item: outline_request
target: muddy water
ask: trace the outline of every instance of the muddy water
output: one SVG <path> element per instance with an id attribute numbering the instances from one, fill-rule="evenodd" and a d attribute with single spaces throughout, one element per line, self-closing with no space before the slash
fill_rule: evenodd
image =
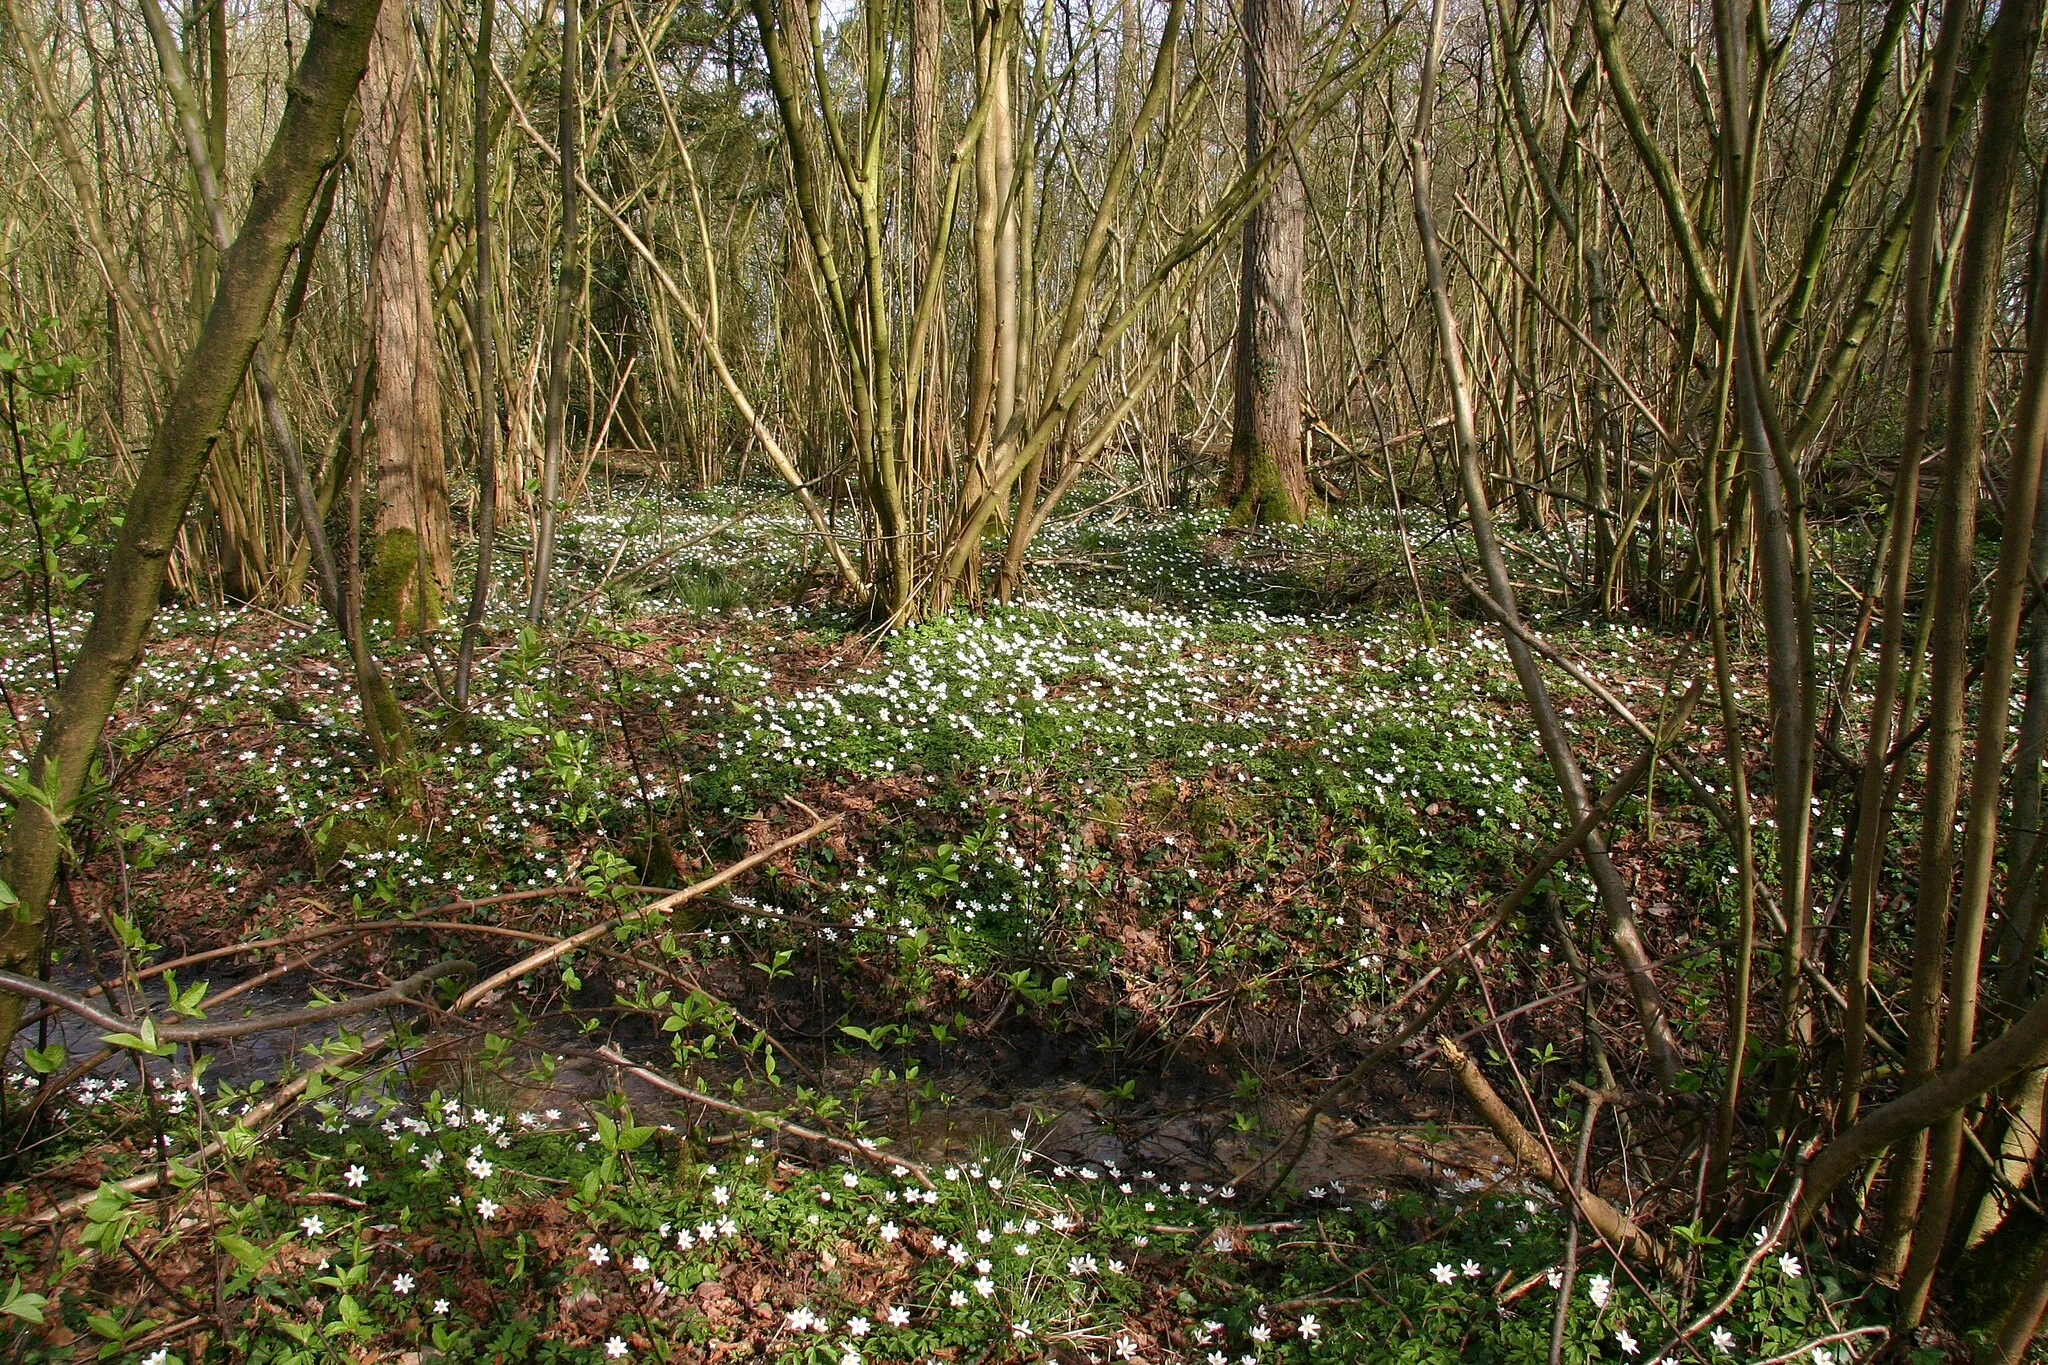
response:
<path id="1" fill-rule="evenodd" d="M 1154 1172 L 1159 1178 L 1225 1184 L 1240 1178 L 1296 1126 L 1304 1110 L 1298 1098 L 1269 1096 L 1247 1105 L 1227 1093 L 1159 1090 L 1138 1100 L 1119 1100 L 1071 1079 L 1023 1077 L 969 1064 L 925 1073 L 915 1094 L 907 1086 L 863 1086 L 869 1066 L 851 1059 L 822 1073 L 823 1091 L 839 1098 L 842 1115 L 916 1160 L 946 1160 L 1012 1144 L 1021 1130 L 1042 1161 L 1079 1170 Z M 569 1120 L 621 1090 L 642 1122 L 699 1125 L 714 1133 L 734 1124 L 625 1075 L 601 1061 L 557 1049 L 594 1050 L 600 1040 L 557 1018 L 539 1024 L 506 1064 L 486 1065 L 483 1035 L 470 1031 L 428 1032 L 423 1047 L 376 1081 L 392 1097 L 415 1105 L 435 1090 L 508 1113 L 558 1111 Z M 1462 1193 L 1505 1182 L 1511 1185 L 1504 1149 L 1484 1130 L 1436 1123 L 1369 1125 L 1325 1117 L 1295 1171 L 1300 1187 L 1407 1187 Z M 331 1029 L 261 1033 L 203 1047 L 205 1092 L 273 1081 L 307 1064 L 307 1050 L 332 1036 Z M 20 1048 L 46 1040 L 64 1044 L 72 1065 L 99 1050 L 99 1029 L 62 1013 L 24 1031 L 9 1062 L 10 1073 L 22 1069 Z M 213 1021 L 284 1012 L 306 1004 L 298 995 L 258 987 L 208 1015 Z M 99 1065 L 80 1091 L 88 1098 L 110 1084 L 127 1090 L 136 1083 L 136 1054 L 125 1053 Z M 700 1089 L 722 1094 L 743 1073 L 728 1064 L 702 1066 L 694 1082 Z M 192 1058 L 183 1053 L 146 1063 L 159 1084 L 180 1084 Z M 662 1046 L 645 1033 L 637 1046 L 620 1038 L 624 1054 L 660 1069 Z M 526 1077 L 543 1052 L 553 1063 L 544 1085 Z"/>

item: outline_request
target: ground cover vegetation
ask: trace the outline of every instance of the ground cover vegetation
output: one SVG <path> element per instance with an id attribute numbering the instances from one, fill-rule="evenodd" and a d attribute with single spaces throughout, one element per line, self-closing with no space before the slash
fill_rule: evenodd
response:
<path id="1" fill-rule="evenodd" d="M 2044 757 L 2048 757 L 2048 164 L 2041 161 L 2040 1 L 1330 3 L 569 0 L 0 1 L 0 802 L 0 1342 L 20 1361 L 1312 1362 L 2029 1360 L 2047 1303 Z"/>

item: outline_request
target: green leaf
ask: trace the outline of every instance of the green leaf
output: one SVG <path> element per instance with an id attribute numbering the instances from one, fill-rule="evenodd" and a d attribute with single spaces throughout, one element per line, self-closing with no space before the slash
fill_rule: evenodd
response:
<path id="1" fill-rule="evenodd" d="M 132 952 L 143 952 L 147 946 L 144 936 L 128 919 L 116 912 L 110 910 L 106 912 L 107 921 L 112 924 L 123 945 Z"/>
<path id="2" fill-rule="evenodd" d="M 210 988 L 210 982 L 201 981 L 180 990 L 174 973 L 166 972 L 167 1003 L 172 1012 L 188 1018 L 204 1018 L 204 1012 L 198 1007 Z"/>
<path id="3" fill-rule="evenodd" d="M 261 1270 L 272 1254 L 268 1249 L 261 1247 L 249 1240 L 235 1234 L 222 1232 L 216 1236 L 217 1243 L 231 1255 L 244 1271 L 253 1274 Z"/>
<path id="4" fill-rule="evenodd" d="M 100 1313 L 87 1316 L 87 1325 L 98 1335 L 117 1342 L 126 1339 L 131 1333 L 116 1319 L 109 1314 Z"/>
<path id="5" fill-rule="evenodd" d="M 133 1193 L 112 1182 L 102 1182 L 85 1211 L 87 1225 L 80 1235 L 81 1244 L 97 1247 L 110 1257 L 118 1251 L 133 1222 L 133 1214 L 129 1211 L 136 1197 Z"/>
<path id="6" fill-rule="evenodd" d="M 42 1324 L 45 1320 L 43 1309 L 48 1303 L 47 1296 L 37 1293 L 24 1291 L 21 1287 L 20 1277 L 16 1275 L 10 1285 L 4 1299 L 0 1299 L 0 1312 L 36 1324 Z"/>
<path id="7" fill-rule="evenodd" d="M 49 758 L 46 762 L 44 783 L 40 785 L 33 782 L 24 774 L 0 772 L 0 788 L 20 803 L 25 802 L 41 806 L 58 825 L 64 823 L 64 814 L 59 812 L 55 794 L 59 789 L 57 761 Z"/>
<path id="8" fill-rule="evenodd" d="M 176 1045 L 158 1040 L 153 1019 L 145 1019 L 142 1024 L 140 1036 L 129 1033 L 116 1033 L 104 1035 L 101 1041 L 111 1046 L 124 1047 L 153 1056 L 170 1056 L 175 1050 Z"/>

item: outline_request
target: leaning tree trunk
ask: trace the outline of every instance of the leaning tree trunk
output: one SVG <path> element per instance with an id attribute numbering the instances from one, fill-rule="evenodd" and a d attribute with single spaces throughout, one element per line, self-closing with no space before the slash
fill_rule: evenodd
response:
<path id="1" fill-rule="evenodd" d="M 1226 491 L 1236 521 L 1255 523 L 1300 523 L 1308 513 L 1311 495 L 1302 445 L 1301 399 L 1305 369 L 1302 336 L 1302 286 L 1307 195 L 1297 166 L 1290 160 L 1244 225 L 1238 327 L 1233 368 L 1233 433 Z M 1255 163 L 1284 128 L 1295 86 L 1302 41 L 1302 14 L 1299 0 L 1246 0 L 1244 63 L 1246 159 Z"/>
<path id="2" fill-rule="evenodd" d="M 60 822 L 78 799 L 113 707 L 135 672 L 164 586 L 168 559 L 206 464 L 207 456 L 269 319 L 276 294 L 322 173 L 337 153 L 344 116 L 360 80 L 379 0 L 327 0 L 318 9 L 274 138 L 251 184 L 250 204 L 238 236 L 221 261 L 212 303 L 194 346 L 187 354 L 130 491 L 88 628 L 58 693 L 25 776 L 40 794 L 17 801 L 0 860 L 0 878 L 16 899 L 0 937 L 0 970 L 35 971 L 63 842 Z M 22 1000 L 0 995 L 0 1041 L 12 1037 L 19 1020 Z"/>
<path id="3" fill-rule="evenodd" d="M 383 230 L 372 246 L 371 302 L 377 379 L 370 413 L 376 438 L 377 495 L 372 563 L 365 595 L 365 613 L 395 626 L 425 628 L 434 621 L 451 580 L 448 504 L 427 201 L 408 6 L 393 4 L 382 12 L 371 44 L 368 73 L 362 85 L 360 145 L 371 193 L 381 197 Z"/>

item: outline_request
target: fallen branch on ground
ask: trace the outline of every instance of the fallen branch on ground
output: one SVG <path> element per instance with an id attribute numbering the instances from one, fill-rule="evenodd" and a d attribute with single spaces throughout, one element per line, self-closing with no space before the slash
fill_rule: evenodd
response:
<path id="1" fill-rule="evenodd" d="M 1629 1256 L 1647 1262 L 1666 1273 L 1676 1272 L 1681 1263 L 1670 1250 L 1607 1200 L 1589 1190 L 1576 1188 L 1570 1176 L 1504 1103 L 1469 1055 L 1447 1036 L 1440 1038 L 1437 1047 L 1459 1084 L 1518 1163 L 1570 1200 L 1575 1199 L 1580 1211 L 1598 1234 Z"/>
<path id="2" fill-rule="evenodd" d="M 0 971 L 0 989 L 55 1005 L 113 1033 L 142 1034 L 149 1028 L 158 1042 L 187 1043 L 218 1041 L 306 1026 L 364 1013 L 393 1003 L 410 1002 L 423 987 L 451 976 L 474 974 L 475 964 L 465 959 L 444 959 L 382 990 L 361 997 L 281 1014 L 239 1020 L 204 1023 L 156 1025 L 154 1018 L 131 1019 L 102 1008 L 70 992 L 40 980 Z"/>
<path id="3" fill-rule="evenodd" d="M 773 857 L 794 848 L 838 825 L 843 817 L 834 815 L 819 819 L 804 830 L 740 860 L 689 887 L 674 892 L 626 915 L 614 916 L 524 957 L 464 991 L 448 1012 L 457 1015 L 509 983 L 590 943 L 631 920 L 642 920 L 668 912 L 711 891 Z"/>
<path id="4" fill-rule="evenodd" d="M 618 1066 L 625 1072 L 667 1094 L 780 1131 L 791 1136 L 826 1146 L 876 1166 L 899 1167 L 913 1175 L 927 1188 L 934 1188 L 928 1168 L 921 1163 L 800 1125 L 777 1115 L 716 1097 L 683 1085 L 659 1073 L 633 1063 L 611 1047 L 599 1048 L 596 1055 Z"/>

